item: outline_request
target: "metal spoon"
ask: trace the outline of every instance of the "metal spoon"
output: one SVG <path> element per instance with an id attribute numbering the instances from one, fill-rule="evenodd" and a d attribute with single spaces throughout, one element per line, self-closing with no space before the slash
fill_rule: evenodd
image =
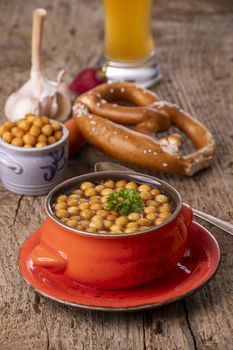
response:
<path id="1" fill-rule="evenodd" d="M 233 225 L 229 223 L 219 219 L 211 215 L 205 213 L 199 210 L 195 209 L 192 208 L 193 212 L 193 215 L 204 220 L 209 223 L 213 225 L 218 227 L 224 231 L 229 233 L 229 234 L 233 235 Z M 124 166 L 122 166 L 118 164 L 110 162 L 99 162 L 95 163 L 94 168 L 95 172 L 104 171 L 115 171 L 113 170 L 125 172 L 126 171 L 132 171 L 133 173 L 133 170 Z"/>

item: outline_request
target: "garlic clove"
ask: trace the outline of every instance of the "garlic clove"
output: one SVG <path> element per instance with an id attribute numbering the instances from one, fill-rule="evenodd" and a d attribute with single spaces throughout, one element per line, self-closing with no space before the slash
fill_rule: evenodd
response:
<path id="1" fill-rule="evenodd" d="M 51 118 L 61 121 L 65 121 L 71 113 L 71 103 L 68 92 L 65 85 L 60 82 L 65 71 L 61 71 L 58 75 L 57 81 L 53 81 L 46 79 L 41 70 L 41 66 L 40 57 L 42 37 L 44 19 L 46 15 L 46 11 L 43 9 L 37 9 L 33 11 L 32 51 L 32 64 L 30 78 L 20 89 L 9 96 L 5 105 L 5 114 L 7 118 L 13 122 L 23 118 L 28 113 L 32 113 L 38 115 L 44 114 Z"/>
<path id="2" fill-rule="evenodd" d="M 58 91 L 56 95 L 57 103 L 57 104 L 59 107 L 55 118 L 59 121 L 61 122 L 68 118 L 66 117 L 69 116 L 71 109 L 71 103 L 69 99 L 67 99 L 64 93 L 65 92 L 62 92 Z"/>

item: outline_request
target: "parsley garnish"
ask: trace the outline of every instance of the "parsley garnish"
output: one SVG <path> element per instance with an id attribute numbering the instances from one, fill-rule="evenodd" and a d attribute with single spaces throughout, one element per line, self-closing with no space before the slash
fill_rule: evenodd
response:
<path id="1" fill-rule="evenodd" d="M 128 215 L 129 213 L 136 212 L 141 212 L 143 208 L 144 203 L 142 199 L 137 191 L 133 189 L 127 189 L 123 188 L 118 192 L 112 193 L 107 199 L 107 207 L 112 211 L 120 213 L 122 215 Z"/>

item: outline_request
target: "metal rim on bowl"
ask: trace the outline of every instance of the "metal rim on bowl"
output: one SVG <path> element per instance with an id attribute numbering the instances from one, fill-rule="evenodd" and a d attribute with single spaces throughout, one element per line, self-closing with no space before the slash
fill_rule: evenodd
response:
<path id="1" fill-rule="evenodd" d="M 116 238 L 134 236 L 149 233 L 167 225 L 175 219 L 180 212 L 182 205 L 182 200 L 180 195 L 172 186 L 165 182 L 152 176 L 146 175 L 139 173 L 133 172 L 111 171 L 105 171 L 101 172 L 95 173 L 90 173 L 78 176 L 65 181 L 56 186 L 53 190 L 50 191 L 46 199 L 46 203 L 45 207 L 47 215 L 60 226 L 73 232 L 77 234 L 83 234 L 81 235 L 100 237 Z M 157 226 L 152 226 L 145 230 L 128 233 L 111 234 L 109 233 L 94 233 L 76 229 L 69 226 L 61 222 L 55 215 L 52 209 L 53 200 L 59 193 L 62 194 L 66 193 L 69 189 L 73 188 L 83 181 L 87 181 L 93 179 L 110 178 L 114 178 L 127 179 L 133 180 L 139 183 L 145 182 L 163 189 L 163 192 L 168 193 L 170 197 L 175 203 L 175 209 L 170 218 L 166 220 L 161 224 Z"/>

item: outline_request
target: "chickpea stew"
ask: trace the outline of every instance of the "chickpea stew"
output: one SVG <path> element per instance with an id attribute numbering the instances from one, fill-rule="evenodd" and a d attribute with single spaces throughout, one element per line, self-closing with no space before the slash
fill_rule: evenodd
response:
<path id="1" fill-rule="evenodd" d="M 131 233 L 145 230 L 153 226 L 157 226 L 161 224 L 171 216 L 173 212 L 173 205 L 171 199 L 158 188 L 145 183 L 138 183 L 131 181 L 106 179 L 96 183 L 88 181 L 82 183 L 68 193 L 58 195 L 54 198 L 52 210 L 58 220 L 64 224 L 75 229 L 93 233 L 116 234 L 127 233 Z"/>
<path id="2" fill-rule="evenodd" d="M 31 148 L 32 147 L 44 147 L 55 143 L 61 139 L 63 134 L 61 125 L 59 122 L 51 120 L 46 116 L 37 116 L 33 114 L 27 114 L 24 119 L 22 119 L 14 123 L 8 120 L 0 125 L 0 136 L 3 140 L 12 145 L 19 147 Z"/>

